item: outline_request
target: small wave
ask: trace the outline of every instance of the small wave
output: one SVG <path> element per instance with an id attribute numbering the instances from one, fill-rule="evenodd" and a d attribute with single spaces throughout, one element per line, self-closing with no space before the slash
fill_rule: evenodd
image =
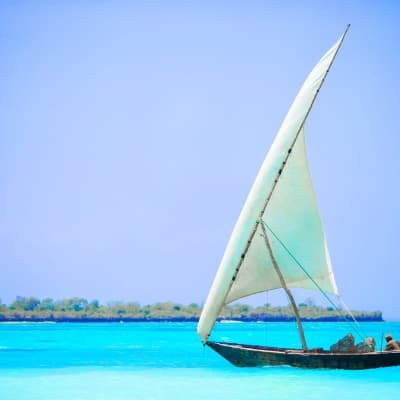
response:
<path id="1" fill-rule="evenodd" d="M 234 323 L 243 323 L 243 321 L 233 320 L 222 320 L 218 322 L 223 323 L 231 323 L 229 324 Z"/>
<path id="2" fill-rule="evenodd" d="M 32 325 L 55 324 L 58 322 L 54 321 L 0 321 L 0 324 L 11 325 Z"/>
<path id="3" fill-rule="evenodd" d="M 52 349 L 48 348 L 17 348 L 4 346 L 0 346 L 0 351 L 11 352 L 22 352 L 20 353 L 27 352 L 45 352 L 52 351 Z"/>

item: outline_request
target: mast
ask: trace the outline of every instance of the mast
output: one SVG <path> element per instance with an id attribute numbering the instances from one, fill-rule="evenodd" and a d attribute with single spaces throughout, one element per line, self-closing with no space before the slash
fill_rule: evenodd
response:
<path id="1" fill-rule="evenodd" d="M 295 315 L 297 325 L 302 345 L 303 350 L 307 352 L 307 346 L 299 312 L 293 296 L 286 283 L 272 250 L 262 218 L 280 178 L 283 171 L 299 135 L 312 108 L 320 89 L 321 88 L 347 33 L 351 24 L 348 24 L 328 67 L 324 74 L 306 113 L 303 120 L 296 133 L 293 141 L 287 152 L 286 156 L 283 161 L 280 169 L 279 169 L 270 191 L 263 207 L 261 211 L 259 221 L 257 221 L 252 231 L 246 246 L 246 248 L 240 259 L 239 263 L 236 269 L 232 282 L 235 280 L 239 270 L 256 232 L 259 223 L 261 224 L 264 240 L 267 248 L 274 268 L 279 278 L 280 282 L 288 297 Z"/>
<path id="2" fill-rule="evenodd" d="M 276 176 L 270 191 L 267 197 L 263 207 L 260 213 L 260 222 L 263 216 L 271 198 L 276 187 L 290 155 L 299 135 L 312 108 L 318 94 L 332 65 L 341 46 L 351 24 L 348 24 L 335 52 L 330 62 L 328 67 L 323 76 L 320 82 L 313 98 L 299 127 L 290 146 L 278 172 Z M 258 224 L 257 220 L 253 229 L 247 242 L 246 248 L 242 254 L 238 264 L 235 270 L 235 273 L 232 279 L 232 283 L 234 282 L 242 264 L 245 257 L 250 247 L 252 241 L 257 230 Z"/>
<path id="3" fill-rule="evenodd" d="M 321 87 L 349 28 L 348 25 L 345 32 L 320 60 L 309 75 L 298 93 L 283 122 L 254 182 L 228 243 L 199 320 L 197 331 L 202 340 L 206 343 L 219 313 L 224 305 L 231 301 L 262 290 L 271 290 L 275 287 L 262 288 L 259 284 L 255 290 L 246 290 L 240 297 L 228 296 L 237 286 L 239 271 L 243 265 L 247 265 L 248 254 L 257 232 L 259 220 L 263 217 L 281 179 L 282 172 L 287 169 L 287 163 L 291 155 L 297 151 L 295 146 L 302 131 L 306 120 Z M 329 274 L 330 268 L 329 254 L 327 254 L 325 238 L 322 230 L 316 225 L 315 232 L 319 246 L 315 253 L 316 258 L 323 253 L 324 260 L 319 260 L 318 265 L 323 265 Z M 333 276 L 328 274 L 327 287 L 335 292 L 336 287 Z M 287 285 L 292 285 L 292 281 L 286 277 Z M 314 221 L 318 224 L 318 215 L 316 215 Z M 280 269 L 285 270 L 285 265 L 280 265 Z M 313 201 L 312 194 L 309 200 Z M 314 247 L 309 249 L 314 252 Z"/>
<path id="4" fill-rule="evenodd" d="M 307 352 L 307 346 L 305 338 L 304 332 L 299 313 L 298 309 L 292 294 L 290 290 L 287 286 L 284 278 L 277 262 L 274 256 L 268 237 L 262 218 L 259 222 L 261 225 L 264 240 L 267 248 L 275 270 L 279 278 L 280 282 L 288 297 L 295 315 L 297 325 L 302 345 L 303 350 Z"/>

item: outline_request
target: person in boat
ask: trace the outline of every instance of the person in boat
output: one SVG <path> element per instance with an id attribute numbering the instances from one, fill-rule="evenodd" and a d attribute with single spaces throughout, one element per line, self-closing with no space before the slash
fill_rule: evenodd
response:
<path id="1" fill-rule="evenodd" d="M 386 334 L 385 337 L 387 343 L 386 344 L 385 351 L 389 351 L 400 350 L 400 345 L 398 341 L 394 340 L 390 334 Z"/>

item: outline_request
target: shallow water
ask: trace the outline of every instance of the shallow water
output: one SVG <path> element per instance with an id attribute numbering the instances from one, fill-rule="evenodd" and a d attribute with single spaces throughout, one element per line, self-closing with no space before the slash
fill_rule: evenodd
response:
<path id="1" fill-rule="evenodd" d="M 284 399 L 288 398 L 321 399 L 378 399 L 398 399 L 400 387 L 400 367 L 360 371 L 320 370 L 305 370 L 289 367 L 235 368 L 211 350 L 202 346 L 195 332 L 195 323 L 154 323 L 92 324 L 0 324 L 0 400 L 69 399 L 95 400 L 150 399 Z M 213 339 L 238 340 L 249 343 L 291 346 L 300 346 L 296 331 L 293 323 L 252 323 L 238 324 L 218 324 Z M 349 325 L 340 323 L 305 323 L 305 329 L 310 347 L 327 346 L 344 336 L 349 330 Z M 382 333 L 389 332 L 400 339 L 400 323 L 363 323 L 361 329 L 376 339 L 379 349 Z"/>

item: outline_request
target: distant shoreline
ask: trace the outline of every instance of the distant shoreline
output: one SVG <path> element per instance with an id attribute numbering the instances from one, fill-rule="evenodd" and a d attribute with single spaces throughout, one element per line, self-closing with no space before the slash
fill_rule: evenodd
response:
<path id="1" fill-rule="evenodd" d="M 0 304 L 0 322 L 106 322 L 198 322 L 203 307 L 195 303 L 185 305 L 173 302 L 166 302 L 143 305 L 136 302 L 125 303 L 121 302 L 110 302 L 104 305 L 96 300 L 89 301 L 83 298 L 77 297 L 67 299 L 55 300 L 50 298 L 40 299 L 33 297 L 24 297 L 18 296 L 14 302 L 8 305 Z M 235 303 L 224 307 L 221 311 L 218 321 L 254 322 L 291 322 L 295 321 L 291 306 L 273 306 L 269 303 L 255 307 L 244 304 Z M 310 299 L 298 305 L 300 316 L 304 322 L 337 322 L 352 321 L 352 317 L 348 311 L 331 307 L 323 307 L 314 304 Z M 361 322 L 378 322 L 383 321 L 382 312 L 378 311 L 350 311 L 355 319 Z"/>
<path id="2" fill-rule="evenodd" d="M 63 317 L 51 319 L 52 318 L 43 318 L 29 317 L 31 318 L 7 319 L 0 318 L 0 323 L 64 323 L 140 323 L 147 322 L 151 323 L 166 322 L 184 323 L 183 322 L 197 323 L 199 319 L 195 318 L 176 317 L 172 318 L 164 317 L 166 318 L 75 318 Z M 295 322 L 294 318 L 283 316 L 270 318 L 264 318 L 264 319 L 245 317 L 226 320 L 222 318 L 217 319 L 217 322 L 233 323 L 238 322 L 247 322 L 251 323 L 258 322 Z M 330 317 L 303 318 L 301 322 L 343 322 L 350 321 L 350 318 Z M 357 318 L 357 322 L 385 322 L 382 318 L 371 316 L 372 317 L 365 316 Z"/>

